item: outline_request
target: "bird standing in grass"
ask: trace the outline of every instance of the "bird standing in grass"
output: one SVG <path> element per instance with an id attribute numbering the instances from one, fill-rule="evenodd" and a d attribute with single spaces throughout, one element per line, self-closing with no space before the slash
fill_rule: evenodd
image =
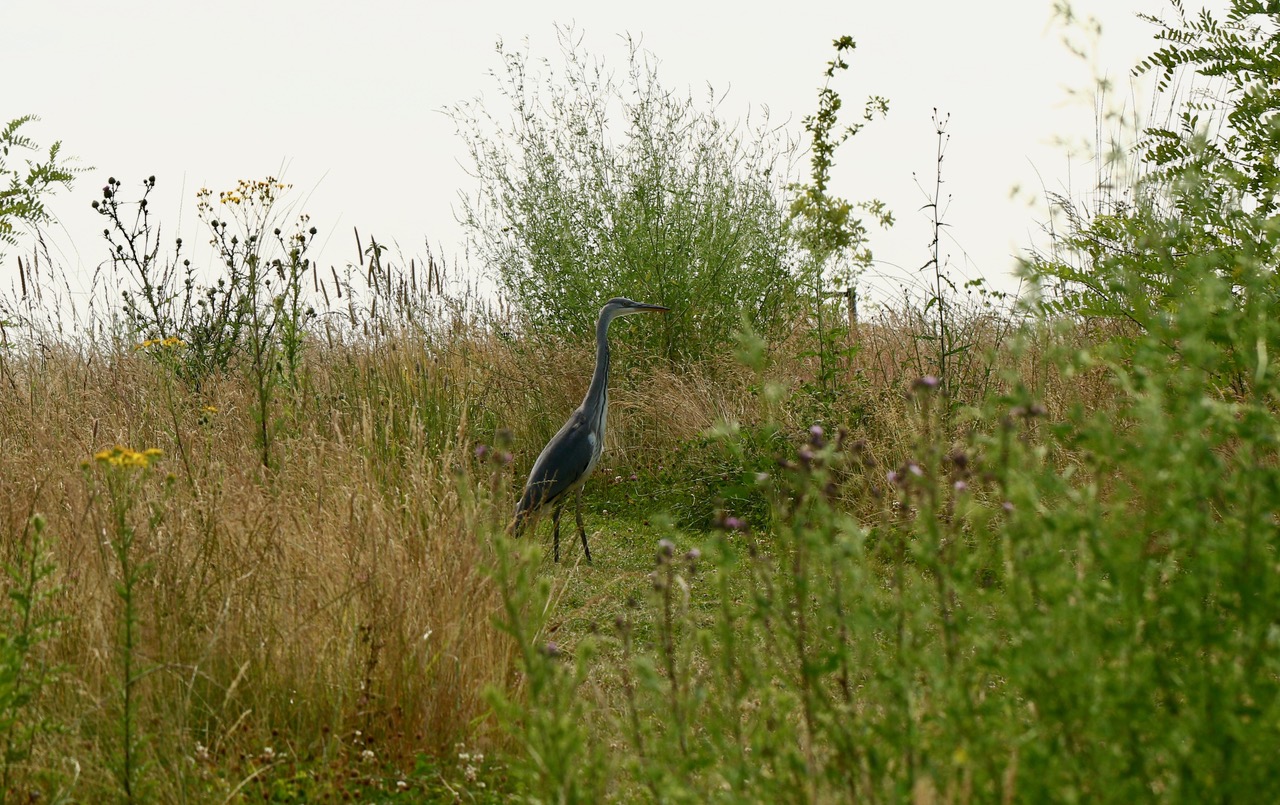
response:
<path id="1" fill-rule="evenodd" d="M 608 301 L 601 310 L 596 329 L 597 352 L 595 368 L 584 400 L 544 448 L 535 463 L 518 504 L 509 532 L 517 536 L 528 526 L 536 525 L 537 519 L 551 506 L 554 526 L 554 559 L 559 562 L 559 523 L 564 503 L 571 493 L 575 496 L 576 523 L 586 559 L 590 563 L 591 557 L 582 517 L 582 487 L 596 466 L 603 450 L 608 403 L 609 348 L 607 338 L 609 324 L 614 318 L 646 312 L 667 312 L 668 308 L 617 297 Z"/>

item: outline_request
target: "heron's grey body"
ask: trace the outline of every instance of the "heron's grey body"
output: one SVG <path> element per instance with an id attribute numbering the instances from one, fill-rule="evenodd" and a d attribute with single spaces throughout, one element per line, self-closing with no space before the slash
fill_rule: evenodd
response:
<path id="1" fill-rule="evenodd" d="M 614 318 L 644 312 L 664 312 L 666 307 L 635 302 L 619 296 L 608 301 L 602 309 L 596 327 L 597 350 L 595 367 L 588 390 L 581 405 L 571 414 L 568 420 L 549 442 L 536 460 L 516 509 L 512 530 L 517 535 L 551 506 L 553 512 L 555 561 L 559 562 L 559 520 L 563 506 L 570 494 L 574 494 L 576 522 L 586 558 L 590 562 L 591 558 L 581 514 L 581 494 L 583 485 L 598 463 L 603 447 L 608 405 L 609 348 L 607 338 L 609 324 Z"/>

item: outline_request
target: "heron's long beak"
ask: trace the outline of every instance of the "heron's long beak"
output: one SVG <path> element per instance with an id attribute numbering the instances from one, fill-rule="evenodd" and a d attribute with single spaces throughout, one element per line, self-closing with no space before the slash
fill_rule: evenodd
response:
<path id="1" fill-rule="evenodd" d="M 657 312 L 662 313 L 669 312 L 670 308 L 658 305 L 654 305 L 642 303 L 636 303 L 634 310 L 637 312 Z"/>

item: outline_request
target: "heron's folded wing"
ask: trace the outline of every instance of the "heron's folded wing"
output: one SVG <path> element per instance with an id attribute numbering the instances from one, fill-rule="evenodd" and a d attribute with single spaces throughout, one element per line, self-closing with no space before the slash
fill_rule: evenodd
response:
<path id="1" fill-rule="evenodd" d="M 581 480 L 590 464 L 593 453 L 593 447 L 586 418 L 578 410 L 546 446 L 534 464 L 517 511 L 522 512 L 535 510 L 552 503 Z"/>

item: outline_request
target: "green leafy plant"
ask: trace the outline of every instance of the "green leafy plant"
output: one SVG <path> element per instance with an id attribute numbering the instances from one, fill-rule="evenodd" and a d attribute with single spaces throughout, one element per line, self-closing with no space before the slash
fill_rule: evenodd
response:
<path id="1" fill-rule="evenodd" d="M 501 592 L 503 611 L 499 624 L 516 643 L 521 679 L 513 691 L 490 689 L 489 696 L 499 720 L 519 746 L 510 770 L 514 781 L 532 801 L 576 803 L 599 802 L 608 780 L 608 768 L 602 748 L 592 738 L 588 704 L 582 695 L 592 655 L 592 644 L 583 641 L 571 656 L 546 637 L 544 626 L 552 594 L 551 580 L 537 577 L 537 558 L 542 554 L 539 546 L 528 541 L 520 542 L 496 536 L 493 576 Z"/>
<path id="2" fill-rule="evenodd" d="M 143 778 L 146 736 L 140 723 L 139 711 L 142 683 L 152 670 L 139 654 L 141 620 L 139 596 L 150 569 L 146 561 L 140 561 L 139 529 L 133 511 L 153 473 L 153 464 L 161 457 L 161 450 L 153 448 L 140 452 L 120 446 L 98 452 L 84 467 L 91 496 L 104 498 L 107 544 L 118 575 L 116 591 L 120 603 L 118 657 L 120 665 L 119 688 L 119 752 L 114 770 L 123 798 L 129 802 L 146 798 Z M 153 502 L 146 514 L 146 534 L 153 532 L 164 517 L 164 506 Z"/>
<path id="3" fill-rule="evenodd" d="M 11 162 L 22 152 L 40 152 L 41 149 L 33 139 L 22 133 L 24 127 L 38 120 L 35 115 L 24 115 L 8 122 L 0 131 L 0 247 L 17 245 L 18 225 L 38 227 L 53 220 L 45 201 L 59 187 L 70 188 L 79 169 L 68 164 L 63 154 L 61 141 L 56 141 L 48 148 L 43 161 L 27 159 L 25 171 L 14 166 Z"/>
<path id="4" fill-rule="evenodd" d="M 670 359 L 705 359 L 729 343 L 742 315 L 768 333 L 779 333 L 795 286 L 785 235 L 786 218 L 779 192 L 790 150 L 765 123 L 745 135 L 693 100 L 664 88 L 650 56 L 633 43 L 624 79 L 619 80 L 579 49 L 570 30 L 561 31 L 564 72 L 538 74 L 527 55 L 498 46 L 506 71 L 500 78 L 502 97 L 511 103 L 511 123 L 502 123 L 478 103 L 453 108 L 453 118 L 467 143 L 480 187 L 474 197 L 466 197 L 462 217 L 479 255 L 538 333 L 577 336 L 591 331 L 596 311 L 610 296 L 625 295 L 652 300 L 673 309 L 657 327 L 618 334 Z"/>
<path id="5" fill-rule="evenodd" d="M 1274 47 L 1277 35 L 1274 17 L 1265 15 L 1259 2 L 1233 0 L 1222 14 L 1206 9 L 1192 16 L 1179 0 L 1173 0 L 1171 21 L 1146 14 L 1161 47 L 1141 61 L 1134 72 L 1155 74 L 1157 104 L 1168 109 L 1168 123 L 1144 127 L 1135 147 L 1135 176 L 1106 195 L 1092 211 L 1082 211 L 1065 200 L 1059 206 L 1070 224 L 1049 254 L 1038 255 L 1030 265 L 1032 275 L 1050 290 L 1043 304 L 1048 311 L 1119 320 L 1141 331 L 1158 330 L 1206 274 L 1232 280 L 1234 297 L 1242 308 L 1253 307 L 1258 300 L 1241 290 L 1270 277 L 1265 294 L 1276 293 L 1274 214 L 1280 179 L 1276 168 L 1275 119 L 1280 97 L 1271 78 L 1280 64 Z M 1244 366 L 1251 358 L 1231 352 L 1215 374 L 1242 392 L 1253 382 Z M 1189 94 L 1178 89 L 1185 84 L 1198 87 Z"/>
<path id="6" fill-rule="evenodd" d="M 836 53 L 824 73 L 825 82 L 818 95 L 818 111 L 804 119 L 804 126 L 810 137 L 810 175 L 807 183 L 794 183 L 788 187 L 793 196 L 790 208 L 791 232 L 808 257 L 802 271 L 803 283 L 810 295 L 815 344 L 811 353 L 819 358 L 817 389 L 819 397 L 829 403 L 835 393 L 838 380 L 845 372 L 856 347 L 834 322 L 838 320 L 840 306 L 829 301 L 831 285 L 845 289 L 833 295 L 847 295 L 849 306 L 853 306 L 857 275 L 872 261 L 866 224 L 856 213 L 860 209 L 882 226 L 891 226 L 894 216 L 881 201 L 873 200 L 856 204 L 830 193 L 828 187 L 837 149 L 871 122 L 888 114 L 888 99 L 871 95 L 865 102 L 861 120 L 841 128 L 838 117 L 844 101 L 831 84 L 837 72 L 850 68 L 846 56 L 857 47 L 852 37 L 845 36 L 833 41 Z"/>
<path id="7" fill-rule="evenodd" d="M 39 714 L 39 698 L 46 688 L 57 682 L 62 669 L 50 665 L 40 654 L 42 647 L 56 636 L 61 615 L 50 609 L 58 590 L 51 582 L 56 569 L 50 558 L 45 519 L 37 514 L 30 517 L 23 531 L 15 562 L 6 565 L 9 604 L 0 637 L 0 759 L 3 766 L 0 785 L 6 793 L 20 790 L 31 773 L 23 765 L 30 759 L 34 745 L 41 734 L 58 728 Z"/>

